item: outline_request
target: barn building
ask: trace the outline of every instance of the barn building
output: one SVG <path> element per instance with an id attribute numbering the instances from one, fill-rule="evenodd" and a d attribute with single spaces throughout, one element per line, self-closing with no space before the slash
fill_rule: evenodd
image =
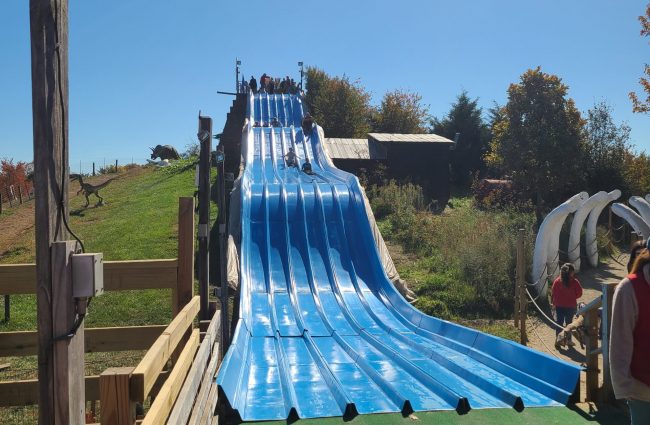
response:
<path id="1" fill-rule="evenodd" d="M 357 175 L 361 172 L 372 169 L 380 163 L 386 166 L 387 177 L 402 181 L 410 181 L 422 186 L 426 194 L 437 200 L 443 206 L 450 197 L 450 175 L 449 170 L 450 150 L 454 145 L 454 141 L 434 134 L 413 134 L 369 133 L 367 139 L 335 138 L 325 138 L 324 147 L 330 157 L 338 168 Z"/>

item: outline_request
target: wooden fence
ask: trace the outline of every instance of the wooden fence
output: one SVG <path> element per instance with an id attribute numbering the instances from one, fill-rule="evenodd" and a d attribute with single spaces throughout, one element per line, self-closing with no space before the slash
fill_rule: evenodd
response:
<path id="1" fill-rule="evenodd" d="M 101 424 L 135 424 L 135 404 L 150 399 L 151 406 L 141 423 L 156 424 L 162 423 L 181 424 L 198 418 L 207 423 L 217 419 L 214 415 L 217 397 L 213 378 L 219 364 L 219 345 L 220 325 L 219 314 L 215 314 L 212 320 L 200 322 L 203 332 L 194 325 L 199 309 L 199 297 L 194 295 L 194 198 L 180 198 L 179 206 L 178 258 L 129 261 L 105 261 L 104 266 L 104 291 L 118 291 L 168 288 L 172 291 L 171 308 L 175 316 L 169 325 L 156 325 L 85 329 L 85 352 L 111 352 L 131 350 L 148 350 L 136 367 L 110 368 L 98 376 L 86 376 L 85 401 L 101 401 Z M 34 264 L 0 265 L 0 294 L 7 295 L 35 293 L 36 269 Z M 0 382 L 0 407 L 38 404 L 38 379 Z M 0 332 L 0 357 L 36 355 L 38 348 L 38 336 L 36 331 Z M 175 403 L 179 396 L 183 403 Z M 166 421 L 171 414 L 174 420 Z"/>

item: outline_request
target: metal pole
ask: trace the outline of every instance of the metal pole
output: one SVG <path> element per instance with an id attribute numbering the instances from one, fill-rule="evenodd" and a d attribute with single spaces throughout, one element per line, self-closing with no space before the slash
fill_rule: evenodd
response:
<path id="1" fill-rule="evenodd" d="M 304 63 L 301 61 L 298 63 L 300 67 L 300 77 L 301 75 L 300 84 L 300 90 L 304 90 L 303 87 L 303 83 L 304 67 Z"/>
<path id="2" fill-rule="evenodd" d="M 517 267 L 516 271 L 517 285 L 520 287 L 519 292 L 519 298 L 520 302 L 519 307 L 520 333 L 520 344 L 527 345 L 526 326 L 526 309 L 527 305 L 525 273 L 526 269 L 525 264 L 525 244 L 524 239 L 525 229 L 519 229 L 517 241 Z"/>
<path id="3" fill-rule="evenodd" d="M 236 60 L 236 93 L 238 93 L 240 92 L 239 81 L 239 75 L 240 71 L 239 66 L 241 63 L 241 62 L 237 57 Z"/>
<path id="4" fill-rule="evenodd" d="M 210 117 L 199 116 L 199 128 L 198 137 L 200 141 L 199 176 L 199 222 L 198 231 L 199 251 L 198 255 L 199 277 L 200 313 L 201 320 L 209 320 L 209 233 L 210 211 L 210 158 L 212 134 L 212 121 Z"/>

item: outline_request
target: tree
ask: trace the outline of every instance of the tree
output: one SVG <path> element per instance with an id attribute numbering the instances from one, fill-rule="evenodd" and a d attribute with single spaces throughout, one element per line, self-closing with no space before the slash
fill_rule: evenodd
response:
<path id="1" fill-rule="evenodd" d="M 400 90 L 396 90 L 385 94 L 380 105 L 373 118 L 373 130 L 378 132 L 389 133 L 417 134 L 426 132 L 425 124 L 428 117 L 428 108 L 421 103 L 422 98 L 419 94 Z"/>
<path id="2" fill-rule="evenodd" d="M 26 193 L 31 190 L 32 184 L 27 175 L 26 170 L 27 163 L 21 161 L 14 164 L 13 160 L 7 158 L 0 160 L 0 192 L 5 196 L 11 196 L 11 188 L 13 185 L 14 195 L 17 196 L 20 187 Z"/>
<path id="3" fill-rule="evenodd" d="M 580 168 L 584 144 L 584 123 L 572 99 L 566 97 L 568 88 L 557 76 L 544 73 L 539 67 L 534 70 L 529 70 L 522 75 L 519 83 L 511 84 L 508 90 L 508 101 L 503 111 L 503 116 L 492 126 L 493 138 L 490 144 L 490 151 L 486 157 L 487 162 L 502 173 L 512 176 L 515 189 L 536 204 L 539 215 L 543 206 L 547 203 L 554 205 L 568 195 L 583 188 L 584 175 Z"/>
<path id="4" fill-rule="evenodd" d="M 330 77 L 324 71 L 310 66 L 307 70 L 306 100 L 311 113 L 317 123 L 322 126 L 327 137 L 365 137 L 369 130 L 370 106 L 370 95 L 361 85 L 359 81 L 351 82 L 347 76 L 339 77 Z"/>
<path id="5" fill-rule="evenodd" d="M 636 93 L 630 91 L 629 96 L 633 103 L 633 111 L 639 113 L 650 113 L 650 65 L 645 64 L 644 71 L 644 76 L 640 77 L 639 81 L 646 96 L 645 100 L 639 100 Z M 645 15 L 639 16 L 638 18 L 641 24 L 641 29 L 640 34 L 642 37 L 646 37 L 650 36 L 650 4 L 647 4 Z"/>
<path id="6" fill-rule="evenodd" d="M 586 125 L 585 163 L 584 167 L 588 188 L 592 191 L 621 189 L 626 187 L 625 174 L 623 168 L 629 148 L 630 127 L 626 124 L 616 125 L 613 120 L 610 106 L 605 102 L 600 102 L 588 110 Z"/>
<path id="7" fill-rule="evenodd" d="M 432 132 L 453 140 L 456 134 L 460 132 L 457 144 L 451 154 L 451 166 L 452 178 L 457 184 L 466 185 L 470 182 L 471 174 L 477 171 L 482 171 L 485 167 L 483 158 L 487 151 L 489 140 L 489 129 L 482 119 L 482 108 L 478 107 L 478 99 L 471 100 L 467 92 L 463 91 L 452 105 L 450 110 L 443 120 L 435 118 L 432 121 Z"/>

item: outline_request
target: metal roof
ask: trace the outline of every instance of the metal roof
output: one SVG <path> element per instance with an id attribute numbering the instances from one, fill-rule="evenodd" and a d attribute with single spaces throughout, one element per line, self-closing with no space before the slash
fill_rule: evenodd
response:
<path id="1" fill-rule="evenodd" d="M 386 133 L 369 133 L 368 136 L 370 140 L 374 140 L 378 142 L 391 142 L 414 143 L 440 143 L 453 145 L 454 141 L 444 137 L 434 134 L 408 134 Z"/>
<path id="2" fill-rule="evenodd" d="M 366 139 L 338 138 L 324 138 L 324 144 L 325 150 L 332 159 L 353 159 L 380 160 L 387 159 L 387 153 L 385 148 L 378 143 L 372 140 Z"/>

